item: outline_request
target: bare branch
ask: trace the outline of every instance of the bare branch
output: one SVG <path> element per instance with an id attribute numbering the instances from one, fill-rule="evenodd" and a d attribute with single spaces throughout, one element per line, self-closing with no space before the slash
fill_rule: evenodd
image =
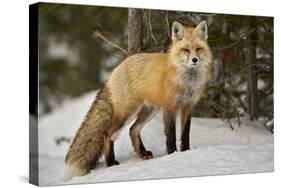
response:
<path id="1" fill-rule="evenodd" d="M 113 41 L 111 40 L 110 40 L 103 35 L 98 31 L 94 31 L 92 35 L 93 38 L 99 38 L 106 42 L 107 43 L 123 52 L 123 53 L 127 55 L 128 51 L 121 47 Z"/>
<path id="2" fill-rule="evenodd" d="M 234 129 L 230 120 L 228 119 L 227 118 L 227 122 L 231 129 L 231 130 L 235 130 Z"/>
<path id="3" fill-rule="evenodd" d="M 166 11 L 165 14 L 165 18 L 167 26 L 168 34 L 169 38 L 171 35 L 170 30 L 169 19 L 168 15 L 168 11 Z"/>
<path id="4" fill-rule="evenodd" d="M 213 17 L 219 15 L 215 13 L 202 13 L 204 14 L 200 13 L 195 13 L 198 15 L 204 17 Z"/>
<path id="5" fill-rule="evenodd" d="M 245 41 L 247 40 L 246 37 L 247 36 L 255 31 L 254 29 L 250 30 L 249 32 L 245 32 L 239 35 L 241 36 L 239 37 L 235 40 L 236 41 L 230 44 L 218 47 L 214 47 L 211 49 L 218 50 L 219 50 L 231 48 L 235 47 L 237 44 L 244 40 Z M 214 40 L 211 41 L 216 42 L 218 39 Z"/>
<path id="6" fill-rule="evenodd" d="M 149 27 L 151 36 L 153 39 L 156 45 L 158 44 L 158 42 L 152 31 L 151 17 L 151 10 L 149 10 L 148 19 L 149 23 Z"/>
<path id="7" fill-rule="evenodd" d="M 240 105 L 243 109 L 244 111 L 248 111 L 247 110 L 246 106 L 242 100 L 239 96 L 239 94 L 233 91 L 232 93 L 235 98 L 237 99 L 240 104 Z"/>
<path id="8" fill-rule="evenodd" d="M 148 18 L 148 17 L 145 10 L 143 9 L 142 8 L 143 13 L 146 26 L 147 33 L 146 34 L 146 43 L 148 43 L 148 42 L 150 38 L 150 29 L 148 21 L 149 23 Z M 143 44 L 146 46 L 148 44 Z"/>
<path id="9" fill-rule="evenodd" d="M 238 126 L 241 127 L 240 115 L 238 111 L 237 116 Z"/>

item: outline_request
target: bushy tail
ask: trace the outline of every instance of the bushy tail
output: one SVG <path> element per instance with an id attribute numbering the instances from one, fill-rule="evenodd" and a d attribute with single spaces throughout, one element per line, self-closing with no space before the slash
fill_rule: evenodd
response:
<path id="1" fill-rule="evenodd" d="M 97 162 L 100 156 L 103 149 L 104 141 L 104 137 L 111 124 L 111 121 L 113 113 L 113 108 L 112 103 L 110 99 L 110 94 L 108 90 L 105 86 L 97 95 L 96 99 L 88 113 L 82 125 L 78 131 L 72 143 L 66 156 L 65 163 L 66 161 L 65 178 L 64 176 L 65 181 L 71 179 L 75 176 L 81 176 L 89 173 L 91 169 L 95 168 Z"/>

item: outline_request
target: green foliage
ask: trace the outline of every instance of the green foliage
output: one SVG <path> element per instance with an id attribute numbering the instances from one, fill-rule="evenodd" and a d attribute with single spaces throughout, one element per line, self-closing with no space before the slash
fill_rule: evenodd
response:
<path id="1" fill-rule="evenodd" d="M 43 107 L 43 112 L 46 111 L 43 105 L 52 107 L 48 98 L 54 98 L 59 102 L 65 97 L 71 97 L 78 96 L 88 91 L 100 88 L 102 83 L 101 76 L 106 69 L 103 63 L 111 54 L 116 53 L 116 49 L 106 46 L 102 46 L 100 42 L 92 37 L 93 31 L 98 30 L 107 34 L 124 42 L 120 45 L 126 46 L 126 38 L 124 32 L 126 28 L 127 18 L 127 9 L 93 6 L 41 3 L 39 7 L 39 63 L 40 75 L 39 79 L 40 85 L 40 90 L 45 99 L 40 101 Z M 53 51 L 66 50 L 68 53 L 61 55 L 52 55 L 49 49 L 61 45 L 64 49 L 53 49 Z"/>

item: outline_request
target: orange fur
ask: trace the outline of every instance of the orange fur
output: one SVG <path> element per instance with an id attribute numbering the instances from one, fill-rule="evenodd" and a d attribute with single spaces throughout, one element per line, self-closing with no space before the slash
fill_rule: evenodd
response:
<path id="1" fill-rule="evenodd" d="M 211 75 L 212 63 L 212 55 L 207 43 L 196 35 L 195 28 L 187 27 L 185 29 L 185 36 L 183 40 L 179 40 L 177 39 L 173 40 L 171 47 L 167 53 L 142 53 L 131 56 L 124 60 L 113 72 L 108 82 L 108 85 L 112 94 L 112 99 L 116 104 L 115 109 L 121 113 L 125 113 L 124 110 L 133 111 L 137 109 L 137 107 L 146 102 L 153 104 L 153 105 L 162 107 L 168 110 L 172 110 L 176 108 L 176 95 L 181 87 L 177 80 L 177 76 L 180 72 L 179 68 L 174 63 L 181 57 L 187 54 L 180 49 L 185 48 L 190 49 L 190 55 L 200 58 L 205 58 L 208 63 L 205 73 L 201 78 L 207 81 Z M 206 84 L 202 84 L 199 89 L 200 95 L 202 95 Z M 200 51 L 196 51 L 200 46 Z"/>
<path id="2" fill-rule="evenodd" d="M 196 28 L 186 27 L 175 21 L 172 30 L 172 43 L 167 53 L 142 53 L 133 55 L 127 58 L 115 68 L 105 86 L 99 93 L 96 100 L 87 115 L 81 127 L 78 131 L 66 157 L 67 171 L 66 178 L 70 179 L 74 176 L 87 174 L 94 167 L 103 149 L 107 166 L 120 164 L 115 160 L 113 142 L 122 127 L 131 120 L 134 114 L 138 114 L 137 120 L 130 131 L 130 133 L 135 150 L 142 158 L 147 159 L 152 158 L 152 153 L 145 150 L 140 137 L 140 132 L 145 123 L 156 114 L 157 109 L 162 108 L 169 117 L 164 117 L 166 124 L 174 122 L 169 115 L 171 111 L 174 115 L 178 110 L 182 110 L 182 123 L 186 124 L 187 119 L 186 117 L 199 100 L 204 91 L 207 82 L 211 75 L 212 63 L 212 55 L 209 47 L 207 43 L 207 27 L 205 22 L 201 22 Z M 170 150 L 172 153 L 175 147 L 172 144 Z"/>

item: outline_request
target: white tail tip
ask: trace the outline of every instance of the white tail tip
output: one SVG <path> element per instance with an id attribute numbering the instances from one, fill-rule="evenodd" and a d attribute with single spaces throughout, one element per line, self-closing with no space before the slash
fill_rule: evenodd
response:
<path id="1" fill-rule="evenodd" d="M 73 164 L 71 164 L 67 163 L 65 167 L 65 170 L 64 181 L 68 181 L 72 179 L 73 177 L 78 176 L 82 176 L 88 174 L 85 171 Z"/>

